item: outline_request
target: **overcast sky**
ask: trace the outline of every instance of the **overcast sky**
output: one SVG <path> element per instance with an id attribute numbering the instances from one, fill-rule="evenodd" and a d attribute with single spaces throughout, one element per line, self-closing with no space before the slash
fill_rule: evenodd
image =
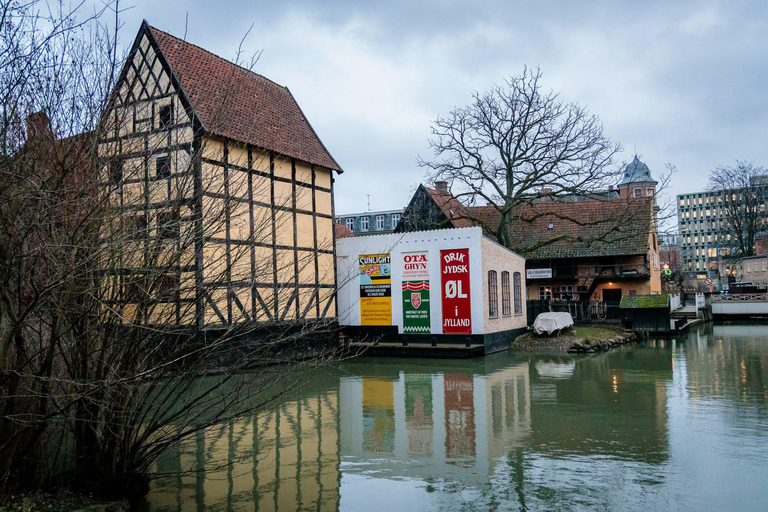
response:
<path id="1" fill-rule="evenodd" d="M 768 2 L 645 1 L 636 2 L 496 1 L 369 2 L 328 0 L 323 2 L 148 1 L 133 0 L 134 7 L 123 14 L 122 43 L 131 44 L 142 19 L 161 29 L 183 38 L 188 13 L 187 40 L 232 60 L 242 37 L 254 25 L 244 45 L 248 54 L 264 50 L 255 70 L 291 90 L 318 134 L 345 172 L 336 179 L 336 213 L 366 211 L 369 196 L 372 211 L 404 207 L 426 173 L 414 163 L 418 155 L 429 157 L 430 122 L 439 115 L 470 102 L 472 91 L 484 91 L 527 66 L 541 66 L 545 85 L 602 118 L 607 136 L 625 146 L 622 158 L 630 161 L 636 149 L 655 176 L 669 163 L 677 167 L 669 192 L 673 195 L 705 189 L 708 172 L 716 166 L 733 164 L 737 158 L 768 167 Z"/>

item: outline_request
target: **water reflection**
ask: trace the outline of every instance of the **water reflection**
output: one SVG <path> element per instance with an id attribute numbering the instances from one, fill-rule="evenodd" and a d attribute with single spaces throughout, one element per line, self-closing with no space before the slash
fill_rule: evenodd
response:
<path id="1" fill-rule="evenodd" d="M 157 474 L 176 473 L 153 482 L 147 507 L 153 510 L 337 510 L 339 506 L 339 470 L 340 458 L 338 429 L 339 425 L 338 380 L 318 378 L 313 381 L 312 392 L 284 402 L 278 407 L 198 434 L 194 441 L 165 454 L 157 463 Z"/>
<path id="2" fill-rule="evenodd" d="M 768 496 L 768 471 L 761 466 L 768 454 L 767 383 L 763 375 L 768 361 L 768 326 L 714 326 L 691 332 L 681 339 L 659 340 L 594 356 L 561 356 L 501 354 L 473 361 L 361 359 L 343 365 L 338 374 L 316 376 L 303 392 L 275 408 L 201 434 L 191 444 L 168 453 L 157 463 L 157 472 L 171 475 L 154 481 L 148 507 L 153 510 L 372 510 L 591 509 L 716 509 L 721 506 L 738 510 L 758 507 Z"/>

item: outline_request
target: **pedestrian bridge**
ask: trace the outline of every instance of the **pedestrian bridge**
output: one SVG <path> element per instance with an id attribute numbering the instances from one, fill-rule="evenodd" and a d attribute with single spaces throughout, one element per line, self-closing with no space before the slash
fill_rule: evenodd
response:
<path id="1" fill-rule="evenodd" d="M 754 316 L 764 316 L 768 317 L 768 294 L 764 293 L 758 293 L 756 294 L 738 294 L 713 296 L 711 304 L 712 310 L 714 316 L 732 316 L 736 317 L 741 316 L 747 317 Z"/>

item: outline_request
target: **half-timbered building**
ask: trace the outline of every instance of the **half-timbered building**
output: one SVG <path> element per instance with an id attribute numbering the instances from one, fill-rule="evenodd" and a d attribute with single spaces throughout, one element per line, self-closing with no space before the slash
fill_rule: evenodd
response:
<path id="1" fill-rule="evenodd" d="M 343 172 L 315 132 L 288 88 L 143 22 L 105 111 L 99 140 L 100 186 L 112 211 L 119 213 L 104 228 L 103 242 L 108 245 L 107 286 L 114 289 L 114 308 L 125 321 L 151 324 L 173 323 L 203 328 L 234 325 L 243 322 L 279 322 L 335 318 L 335 302 L 333 173 Z"/>

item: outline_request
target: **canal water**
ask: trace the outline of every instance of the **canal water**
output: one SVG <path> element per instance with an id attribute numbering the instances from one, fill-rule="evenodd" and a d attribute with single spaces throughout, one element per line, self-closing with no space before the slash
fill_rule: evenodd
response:
<path id="1" fill-rule="evenodd" d="M 205 510 L 313 511 L 590 510 L 768 510 L 768 325 L 709 325 L 672 340 L 657 340 L 596 355 L 551 355 L 508 352 L 473 360 L 439 360 L 360 358 L 314 374 L 301 390 L 271 409 L 213 428 L 163 456 L 154 469 L 161 478 L 154 479 L 145 507 L 150 511 Z"/>

